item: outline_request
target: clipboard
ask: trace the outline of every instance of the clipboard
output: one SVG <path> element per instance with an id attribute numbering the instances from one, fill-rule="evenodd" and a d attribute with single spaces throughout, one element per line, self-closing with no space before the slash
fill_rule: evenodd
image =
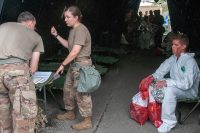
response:
<path id="1" fill-rule="evenodd" d="M 35 72 L 35 73 L 32 77 L 33 81 L 37 88 L 40 88 L 46 85 L 51 83 L 56 79 L 60 77 L 60 75 L 55 75 L 55 73 L 53 72 L 39 71 Z"/>

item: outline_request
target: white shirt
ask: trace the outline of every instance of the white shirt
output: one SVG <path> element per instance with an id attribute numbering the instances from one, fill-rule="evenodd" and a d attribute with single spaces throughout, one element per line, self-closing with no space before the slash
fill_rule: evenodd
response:
<path id="1" fill-rule="evenodd" d="M 160 80 L 164 78 L 165 75 L 169 72 L 170 72 L 170 78 L 167 78 L 165 79 L 168 87 L 175 87 L 179 89 L 186 90 L 191 90 L 193 95 L 196 96 L 197 96 L 198 92 L 199 82 L 199 74 L 200 76 L 199 68 L 194 58 L 194 53 L 182 53 L 178 60 L 177 61 L 177 57 L 174 55 L 173 55 L 164 61 L 159 67 L 153 75 L 153 76 L 156 80 Z"/>

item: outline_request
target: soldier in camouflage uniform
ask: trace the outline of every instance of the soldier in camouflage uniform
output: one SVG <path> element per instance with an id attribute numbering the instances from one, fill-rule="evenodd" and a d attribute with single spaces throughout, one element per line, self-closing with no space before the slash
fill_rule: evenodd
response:
<path id="1" fill-rule="evenodd" d="M 35 118 L 37 114 L 36 93 L 34 84 L 31 78 L 31 74 L 32 74 L 37 70 L 40 54 L 40 52 L 44 52 L 43 42 L 40 36 L 34 31 L 36 22 L 35 17 L 31 13 L 27 12 L 22 12 L 18 17 L 18 23 L 13 22 L 9 22 L 5 23 L 0 26 L 0 37 L 1 35 L 0 42 L 0 133 L 34 133 L 35 123 Z"/>
<path id="2" fill-rule="evenodd" d="M 90 57 L 91 51 L 91 37 L 89 32 L 87 28 L 80 22 L 82 15 L 79 9 L 75 6 L 71 6 L 64 12 L 66 25 L 72 28 L 71 29 L 69 33 L 69 35 L 68 40 L 66 40 L 60 36 L 58 34 L 55 28 L 53 26 L 51 29 L 51 34 L 54 35 L 63 46 L 69 49 L 70 53 L 69 54 L 66 58 L 61 64 L 56 73 L 57 74 L 62 73 L 64 69 L 65 65 L 71 64 L 70 65 L 67 75 L 66 76 L 66 80 L 64 86 L 64 98 L 65 108 L 69 111 L 65 113 L 57 116 L 57 119 L 62 120 L 71 120 L 75 119 L 75 115 L 74 111 L 76 103 L 77 103 L 79 110 L 79 111 L 81 115 L 84 119 L 82 122 L 72 125 L 73 130 L 74 129 L 79 130 L 87 129 L 92 127 L 92 122 L 91 118 L 92 114 L 92 102 L 91 95 L 88 93 L 81 93 L 77 92 L 77 88 L 79 75 L 79 68 L 76 67 L 73 62 L 75 62 L 82 66 L 91 66 L 92 62 Z"/>

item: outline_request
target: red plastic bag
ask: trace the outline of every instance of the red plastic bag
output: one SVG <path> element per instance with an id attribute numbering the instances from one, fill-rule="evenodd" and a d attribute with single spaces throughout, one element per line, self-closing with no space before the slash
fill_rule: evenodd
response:
<path id="1" fill-rule="evenodd" d="M 148 106 L 148 115 L 150 120 L 154 125 L 157 129 L 162 123 L 161 118 L 161 104 L 156 102 L 156 101 L 149 103 Z"/>
<path id="2" fill-rule="evenodd" d="M 141 96 L 143 100 L 147 99 L 149 95 L 148 96 L 149 92 L 148 89 L 150 85 L 154 79 L 152 75 L 149 76 L 143 79 L 140 83 L 139 88 L 140 93 L 141 91 Z"/>
<path id="3" fill-rule="evenodd" d="M 151 122 L 153 123 L 156 128 L 157 128 L 162 124 L 161 115 L 161 104 L 156 102 L 154 98 L 151 93 L 151 89 L 149 89 L 149 96 L 148 111 L 148 115 Z"/>
<path id="4" fill-rule="evenodd" d="M 130 104 L 130 115 L 132 119 L 133 119 L 141 125 L 143 125 L 146 121 L 148 118 L 148 110 L 147 108 L 148 100 L 143 100 L 141 97 L 140 91 L 139 93 L 138 93 L 132 98 L 132 102 Z"/>

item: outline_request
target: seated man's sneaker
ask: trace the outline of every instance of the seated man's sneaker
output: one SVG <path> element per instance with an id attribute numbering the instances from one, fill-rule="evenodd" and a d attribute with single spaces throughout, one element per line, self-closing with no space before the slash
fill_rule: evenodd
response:
<path id="1" fill-rule="evenodd" d="M 164 123 L 158 128 L 158 132 L 161 133 L 168 133 L 172 130 L 171 129 L 166 123 Z"/>

